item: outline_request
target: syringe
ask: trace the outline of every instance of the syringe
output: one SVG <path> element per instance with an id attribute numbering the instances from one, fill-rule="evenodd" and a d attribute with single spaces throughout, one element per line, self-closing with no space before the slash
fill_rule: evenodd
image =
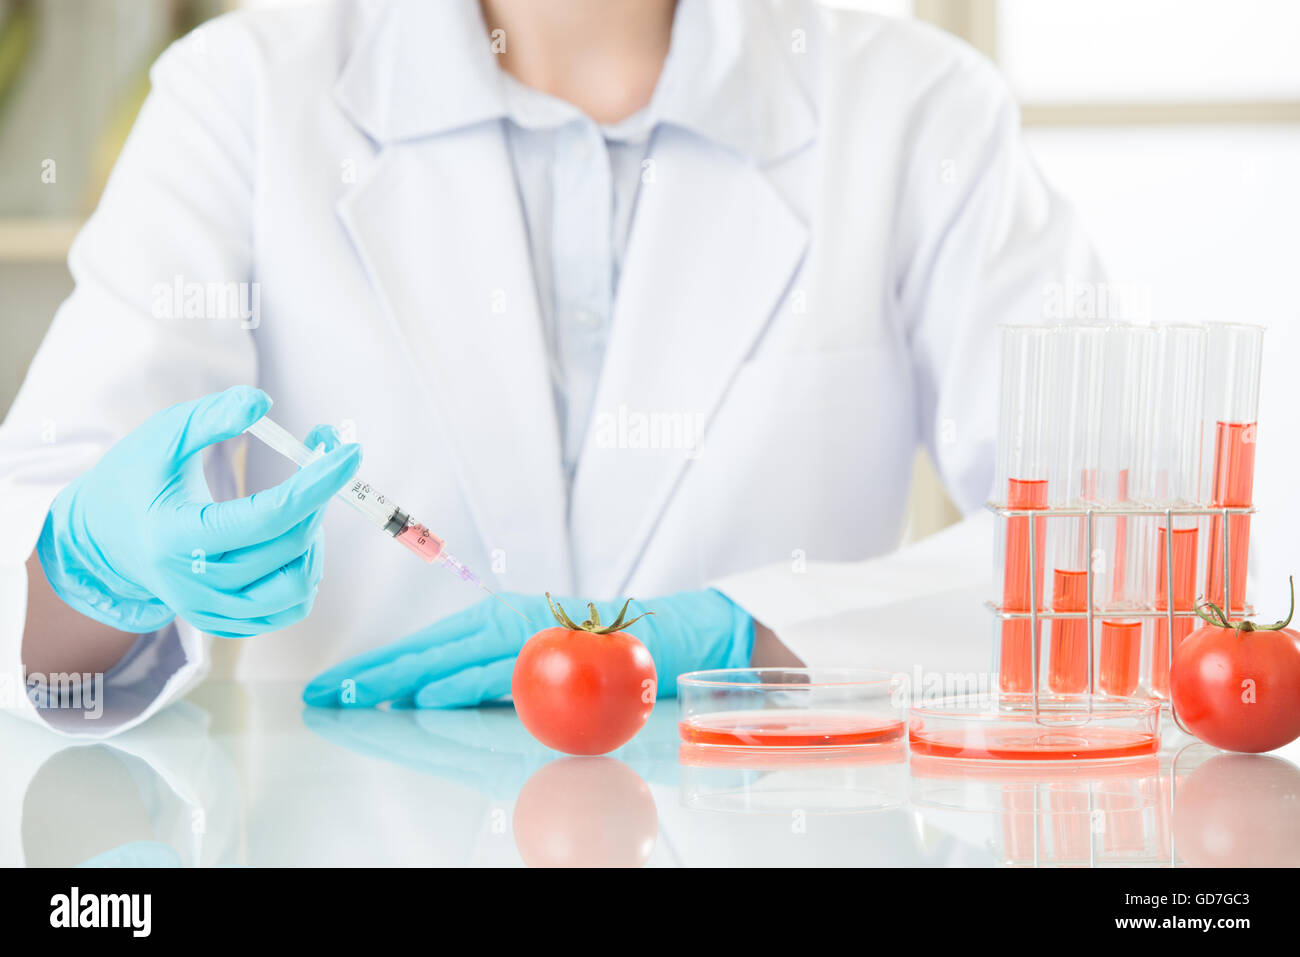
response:
<path id="1" fill-rule="evenodd" d="M 372 485 L 360 477 L 355 477 L 335 495 L 427 563 L 439 562 L 453 571 L 464 581 L 477 586 L 528 621 L 525 617 L 479 580 L 469 569 L 446 550 L 444 541 Z M 321 451 L 312 450 L 266 415 L 245 430 L 302 468 L 324 455 Z"/>

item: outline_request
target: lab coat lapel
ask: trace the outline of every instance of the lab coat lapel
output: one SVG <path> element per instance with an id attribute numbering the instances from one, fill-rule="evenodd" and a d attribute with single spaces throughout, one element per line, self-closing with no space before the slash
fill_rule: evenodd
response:
<path id="1" fill-rule="evenodd" d="M 640 192 L 615 306 L 612 330 L 590 428 L 576 475 L 571 508 L 571 523 L 580 585 L 597 596 L 617 595 L 622 591 L 677 484 L 694 456 L 708 456 L 707 424 L 785 291 L 806 249 L 807 231 L 754 162 L 678 129 L 664 127 L 657 136 Z"/>
<path id="2" fill-rule="evenodd" d="M 529 252 L 501 124 L 489 121 L 462 130 L 387 146 L 368 175 L 340 200 L 338 210 L 399 339 L 394 353 L 423 388 L 443 430 L 465 496 L 488 551 L 502 550 L 510 587 L 567 591 L 571 574 L 565 526 L 566 499 L 547 353 L 537 309 Z"/>

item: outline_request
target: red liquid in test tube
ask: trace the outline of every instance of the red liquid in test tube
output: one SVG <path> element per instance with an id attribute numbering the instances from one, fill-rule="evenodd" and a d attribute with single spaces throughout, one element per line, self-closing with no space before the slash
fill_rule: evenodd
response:
<path id="1" fill-rule="evenodd" d="M 1105 694 L 1124 696 L 1132 695 L 1138 688 L 1140 673 L 1141 641 L 1142 626 L 1140 621 L 1104 620 L 1101 625 L 1100 636 L 1099 688 Z"/>
<path id="2" fill-rule="evenodd" d="M 1263 327 L 1239 323 L 1210 324 L 1210 355 L 1214 356 L 1214 375 L 1208 380 L 1204 415 L 1202 488 L 1207 494 L 1212 508 L 1249 508 L 1252 501 L 1258 414 L 1259 385 L 1263 348 Z M 1244 613 L 1250 526 L 1249 515 L 1229 515 L 1226 529 L 1223 515 L 1211 516 L 1206 554 L 1205 599 L 1237 617 Z M 1230 582 L 1225 583 L 1225 556 L 1228 562 Z"/>
<path id="3" fill-rule="evenodd" d="M 1095 498 L 1102 505 L 1117 509 L 1132 507 L 1152 494 L 1152 443 L 1150 421 L 1155 411 L 1154 392 L 1157 375 L 1158 332 L 1149 326 L 1118 324 L 1109 329 L 1103 395 L 1100 477 Z M 1097 538 L 1091 565 L 1099 575 L 1095 598 L 1103 613 L 1097 637 L 1096 688 L 1103 694 L 1119 696 L 1134 695 L 1141 682 L 1142 621 L 1130 613 L 1145 610 L 1148 596 L 1150 519 L 1140 515 L 1115 514 L 1103 517 L 1096 527 Z M 1109 575 L 1109 590 L 1103 589 Z"/>
<path id="4" fill-rule="evenodd" d="M 1077 325 L 1063 329 L 1057 422 L 1060 435 L 1051 476 L 1052 484 L 1051 506 L 1080 509 L 1099 504 L 1099 470 L 1102 459 L 1103 414 L 1113 397 L 1106 394 L 1105 366 L 1106 348 L 1111 341 L 1106 327 Z M 1089 567 L 1096 567 L 1095 520 L 1085 516 L 1057 518 L 1053 536 L 1053 612 L 1086 613 L 1098 597 L 1089 593 Z M 1089 692 L 1091 635 L 1087 618 L 1051 620 L 1047 681 L 1048 689 L 1057 694 L 1078 694 Z"/>
<path id="5" fill-rule="evenodd" d="M 1005 493 L 1004 508 L 1019 511 L 1036 511 L 1048 509 L 1051 456 L 1057 433 L 1053 406 L 1057 337 L 1056 327 L 1004 326 L 1001 331 L 998 461 L 994 487 L 996 497 Z M 999 543 L 1003 583 L 1000 606 L 1004 613 L 1023 615 L 1043 610 L 1047 519 L 1036 515 L 1005 516 L 1005 539 Z M 1001 619 L 997 627 L 999 690 L 1009 695 L 1034 693 L 1040 680 L 1033 667 L 1039 648 L 1040 632 L 1029 618 Z"/>
<path id="6" fill-rule="evenodd" d="M 1173 530 L 1173 572 L 1172 581 L 1175 611 L 1192 611 L 1195 600 L 1198 530 L 1195 526 Z M 1197 620 L 1186 617 L 1175 618 L 1171 640 L 1168 617 L 1155 618 L 1151 678 L 1153 691 L 1157 697 L 1167 698 L 1169 694 L 1169 673 L 1173 651 L 1194 628 Z M 1162 526 L 1158 530 L 1157 553 L 1157 574 L 1155 594 L 1155 609 L 1167 612 L 1169 591 L 1167 530 Z"/>
<path id="7" fill-rule="evenodd" d="M 1058 619 L 1052 621 L 1049 675 L 1049 687 L 1056 693 L 1081 693 L 1088 690 L 1088 621 L 1084 619 Z M 1057 569 L 1054 573 L 1054 581 L 1052 607 L 1055 612 L 1087 612 L 1087 572 Z"/>
<path id="8" fill-rule="evenodd" d="M 1099 641 L 1098 686 L 1103 693 L 1124 696 L 1133 694 L 1137 689 L 1140 677 L 1141 621 L 1118 619 L 1106 619 L 1101 622 Z M 1113 550 L 1111 603 L 1118 604 L 1124 601 L 1127 570 L 1128 528 L 1129 516 L 1118 516 L 1115 520 L 1114 546 Z M 1119 471 L 1117 479 L 1117 501 L 1121 504 L 1129 503 L 1128 469 Z"/>
<path id="9" fill-rule="evenodd" d="M 1209 326 L 1174 324 L 1160 328 L 1159 368 L 1150 421 L 1154 471 L 1150 499 L 1159 507 L 1187 510 L 1203 506 L 1204 418 L 1207 398 L 1206 359 L 1211 352 Z M 1169 617 L 1171 599 L 1174 612 L 1191 612 L 1196 599 L 1199 545 L 1199 519 L 1190 515 L 1157 516 L 1152 536 L 1154 580 L 1148 579 L 1147 590 L 1153 610 L 1167 613 L 1150 620 L 1151 652 L 1144 664 L 1144 685 L 1151 695 L 1167 700 L 1169 696 L 1169 674 L 1174 650 L 1196 625 L 1193 617 Z M 1219 358 L 1232 351 L 1220 343 L 1213 351 Z M 1224 384 L 1216 379 L 1215 389 Z"/>
<path id="10" fill-rule="evenodd" d="M 1219 421 L 1216 425 L 1212 501 L 1214 507 L 1249 507 L 1252 503 L 1256 430 L 1255 423 L 1231 423 Z M 1245 604 L 1246 573 L 1249 551 L 1250 515 L 1229 516 L 1228 542 L 1231 582 L 1230 593 L 1231 611 L 1242 612 Z M 1211 518 L 1206 599 L 1227 610 L 1224 600 L 1224 560 L 1223 519 L 1222 515 Z"/>
<path id="11" fill-rule="evenodd" d="M 1008 612 L 1028 612 L 1042 604 L 1045 548 L 1045 518 L 1018 516 L 1007 518 L 1004 589 L 1002 607 Z M 1003 620 L 999 668 L 1000 688 L 1005 692 L 1031 692 L 1034 688 L 1032 622 L 1025 619 Z M 1047 481 L 1009 479 L 1007 506 L 1013 509 L 1044 509 L 1047 505 Z M 1034 538 L 1036 595 L 1031 595 L 1030 554 L 1031 523 Z"/>

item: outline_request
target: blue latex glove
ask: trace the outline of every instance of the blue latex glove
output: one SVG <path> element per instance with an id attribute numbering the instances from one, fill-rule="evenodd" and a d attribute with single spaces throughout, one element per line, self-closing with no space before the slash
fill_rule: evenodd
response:
<path id="1" fill-rule="evenodd" d="M 178 868 L 184 865 L 176 849 L 169 845 L 158 841 L 135 841 L 115 847 L 96 855 L 77 865 L 82 868 Z"/>
<path id="2" fill-rule="evenodd" d="M 359 445 L 340 446 L 275 487 L 241 499 L 214 504 L 202 470 L 202 449 L 237 435 L 268 411 L 271 401 L 261 390 L 239 386 L 161 411 L 116 443 L 94 467 L 61 491 L 52 504 L 36 548 L 52 590 L 76 611 L 126 632 L 146 633 L 162 628 L 177 615 L 204 632 L 223 637 L 244 637 L 284 627 L 308 615 L 323 571 L 323 534 L 320 526 L 326 502 L 355 474 L 360 462 Z M 337 441 L 318 428 L 306 440 L 312 447 Z"/>
<path id="3" fill-rule="evenodd" d="M 356 656 L 314 678 L 304 691 L 304 702 L 315 706 L 372 707 L 389 701 L 399 706 L 429 708 L 472 706 L 509 694 L 514 660 L 526 641 L 536 632 L 556 624 L 544 596 L 505 593 L 502 598 L 529 618 L 531 625 L 495 599 L 488 598 L 396 643 Z M 655 661 L 659 697 L 675 696 L 677 675 L 688 671 L 748 665 L 755 633 L 751 617 L 717 590 L 701 590 L 632 603 L 628 617 L 647 611 L 656 613 L 633 624 L 628 631 L 644 643 Z M 578 622 L 586 618 L 585 602 L 575 599 L 558 600 Z M 602 621 L 615 621 L 622 602 L 597 602 Z"/>

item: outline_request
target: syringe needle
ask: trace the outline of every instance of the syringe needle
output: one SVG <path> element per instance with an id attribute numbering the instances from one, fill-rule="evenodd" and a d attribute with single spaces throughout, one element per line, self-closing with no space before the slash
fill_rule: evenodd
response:
<path id="1" fill-rule="evenodd" d="M 531 620 L 521 612 L 511 605 L 485 585 L 480 582 L 479 587 L 488 594 L 521 617 L 524 621 L 532 625 Z"/>

